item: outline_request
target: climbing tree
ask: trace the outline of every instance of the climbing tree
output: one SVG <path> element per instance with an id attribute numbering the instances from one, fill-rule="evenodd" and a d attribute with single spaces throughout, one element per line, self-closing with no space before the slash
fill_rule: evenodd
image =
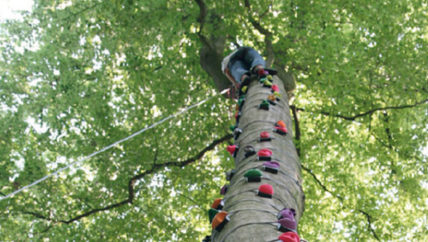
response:
<path id="1" fill-rule="evenodd" d="M 291 127 L 291 121 L 288 102 L 281 80 L 260 70 L 255 80 L 248 85 L 242 84 L 235 117 L 236 123 L 232 128 L 234 135 L 235 143 L 226 148 L 235 159 L 235 168 L 227 173 L 227 179 L 231 182 L 222 187 L 221 192 L 225 199 L 215 199 L 209 211 L 209 217 L 212 224 L 213 233 L 209 238 L 213 241 L 276 241 L 280 237 L 298 237 L 297 230 L 297 222 L 302 215 L 304 208 L 304 195 L 302 189 L 300 172 L 301 168 L 292 139 L 292 133 L 288 131 L 287 126 Z M 300 241 L 298 240 L 283 240 L 285 241 Z"/>
<path id="2" fill-rule="evenodd" d="M 207 98 L 206 102 L 168 120 L 33 187 L 0 202 L 0 233 L 3 240 L 100 240 L 197 241 L 212 233 L 207 212 L 226 180 L 225 172 L 235 167 L 234 160 L 225 149 L 235 141 L 229 126 L 234 123 L 235 102 L 218 93 L 230 85 L 220 71 L 220 62 L 223 56 L 241 45 L 251 46 L 260 51 L 271 66 L 279 71 L 278 76 L 290 97 L 289 139 L 293 135 L 302 168 L 302 186 L 306 196 L 304 214 L 299 220 L 298 235 L 309 240 L 426 240 L 427 155 L 422 152 L 427 145 L 427 60 L 427 5 L 422 1 L 282 1 L 243 0 L 239 1 L 170 0 L 148 1 L 144 0 L 70 1 L 36 0 L 32 13 L 23 14 L 23 19 L 2 23 L 0 30 L 0 195 L 5 196 L 40 178 L 111 144 Z"/>

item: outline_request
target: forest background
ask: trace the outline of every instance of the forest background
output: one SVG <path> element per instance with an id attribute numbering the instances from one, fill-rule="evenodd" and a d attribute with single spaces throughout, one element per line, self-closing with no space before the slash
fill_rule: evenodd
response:
<path id="1" fill-rule="evenodd" d="M 257 49 L 295 83 L 292 100 L 295 140 L 302 164 L 303 186 L 306 195 L 305 212 L 299 224 L 299 235 L 310 241 L 341 240 L 398 240 L 423 241 L 428 239 L 428 204 L 427 157 L 428 101 L 428 5 L 423 1 L 271 1 L 131 0 L 89 1 L 36 0 L 31 11 L 15 19 L 3 21 L 0 30 L 0 195 L 5 196 L 58 169 L 208 97 L 216 96 L 199 107 L 189 111 L 12 197 L 0 201 L 0 236 L 5 240 L 51 239 L 55 241 L 68 239 L 85 240 L 103 239 L 198 241 L 211 232 L 206 212 L 225 180 L 224 172 L 233 167 L 233 160 L 225 150 L 227 144 L 233 142 L 229 127 L 233 122 L 234 102 L 218 94 L 225 86 L 218 76 L 208 75 L 201 65 L 208 62 L 203 50 L 206 41 L 218 41 L 217 56 L 228 54 L 238 45 L 248 45 Z M 212 67 L 220 64 L 212 59 Z"/>

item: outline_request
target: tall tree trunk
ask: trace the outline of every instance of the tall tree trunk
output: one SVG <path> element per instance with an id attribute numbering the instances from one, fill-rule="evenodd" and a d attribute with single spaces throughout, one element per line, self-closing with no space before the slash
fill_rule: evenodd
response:
<path id="1" fill-rule="evenodd" d="M 304 209 L 304 194 L 301 187 L 300 165 L 297 153 L 292 138 L 291 120 L 288 102 L 288 98 L 281 80 L 274 75 L 273 84 L 277 85 L 282 96 L 276 105 L 270 105 L 268 110 L 259 109 L 259 105 L 271 94 L 271 88 L 263 87 L 258 81 L 254 80 L 250 83 L 237 128 L 243 129 L 235 143 L 239 148 L 235 160 L 236 173 L 232 177 L 229 188 L 223 200 L 225 205 L 222 210 L 227 211 L 230 219 L 220 232 L 213 230 L 212 241 L 269 241 L 276 240 L 283 232 L 279 231 L 275 225 L 279 210 L 286 208 L 292 208 L 296 210 L 296 222 L 301 217 Z M 257 154 L 246 157 L 244 149 L 247 146 L 252 146 L 256 152 L 263 148 L 268 148 L 273 151 L 272 160 L 280 163 L 279 172 L 275 174 L 263 170 L 262 166 L 265 161 L 259 161 Z M 262 171 L 262 178 L 260 182 L 248 182 L 244 179 L 244 175 L 248 170 L 256 168 Z M 271 184 L 275 192 L 272 198 L 257 196 L 257 190 L 261 184 Z M 286 124 L 288 129 L 288 134 L 284 136 L 272 131 L 275 123 L 282 119 Z M 259 138 L 262 131 L 267 131 L 273 139 L 266 142 L 260 142 Z"/>

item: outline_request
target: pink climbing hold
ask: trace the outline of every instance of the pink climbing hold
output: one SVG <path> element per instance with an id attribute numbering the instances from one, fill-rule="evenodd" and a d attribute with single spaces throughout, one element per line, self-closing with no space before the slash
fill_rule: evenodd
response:
<path id="1" fill-rule="evenodd" d="M 273 86 L 272 84 L 271 90 L 272 88 L 272 92 L 279 92 L 279 88 L 278 85 L 274 84 Z"/>

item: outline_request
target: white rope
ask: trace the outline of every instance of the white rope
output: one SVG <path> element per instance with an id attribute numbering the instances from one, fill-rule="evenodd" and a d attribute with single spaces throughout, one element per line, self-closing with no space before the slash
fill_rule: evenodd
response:
<path id="1" fill-rule="evenodd" d="M 23 187 L 0 198 L 0 201 L 11 197 L 21 192 L 38 184 L 51 177 L 56 175 L 78 163 L 80 163 L 93 157 L 101 153 L 110 149 L 115 146 L 128 140 L 140 134 L 161 124 L 186 112 L 191 109 L 201 105 L 211 99 L 218 95 L 226 93 L 230 89 L 225 89 L 217 94 L 208 98 L 197 103 L 184 108 L 180 111 L 164 118 L 134 133 L 127 137 L 117 141 L 87 156 L 77 160 L 71 163 L 66 166 L 59 169 Z"/>

